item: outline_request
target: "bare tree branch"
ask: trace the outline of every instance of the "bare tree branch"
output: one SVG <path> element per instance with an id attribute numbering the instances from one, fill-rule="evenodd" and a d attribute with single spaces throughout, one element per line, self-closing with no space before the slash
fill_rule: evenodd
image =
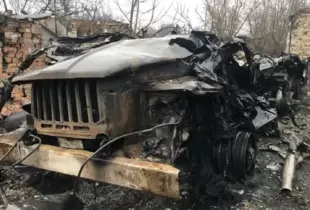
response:
<path id="1" fill-rule="evenodd" d="M 285 50 L 287 42 L 287 38 L 289 33 L 290 27 L 289 16 L 305 6 L 309 3 L 308 0 L 293 0 L 295 1 L 287 0 L 263 0 L 261 5 L 258 9 L 254 11 L 247 21 L 250 31 L 250 37 L 252 38 L 252 42 L 253 48 L 257 51 L 261 51 L 273 55 L 278 55 Z M 263 37 L 263 39 L 257 39 L 257 37 Z"/>
<path id="2" fill-rule="evenodd" d="M 178 14 L 180 17 L 179 22 L 181 22 L 187 25 L 190 29 L 191 31 L 193 28 L 193 27 L 191 19 L 188 14 L 188 10 L 185 10 L 185 7 L 182 5 L 178 5 L 177 10 L 176 10 Z"/>
<path id="3" fill-rule="evenodd" d="M 128 21 L 130 29 L 132 30 L 132 35 L 137 35 L 141 33 L 143 33 L 154 24 L 158 22 L 168 15 L 168 11 L 170 10 L 170 7 L 164 10 L 158 11 L 160 10 L 159 5 L 160 0 L 130 0 L 126 10 L 125 6 L 120 4 L 117 0 L 115 0 L 115 3 L 118 8 L 127 21 Z M 145 20 L 148 15 L 148 20 Z M 149 3 L 151 3 L 150 7 Z M 171 6 L 173 3 L 172 1 Z"/>
<path id="4" fill-rule="evenodd" d="M 8 9 L 7 5 L 6 0 L 3 0 L 4 8 L 5 6 L 5 11 L 8 11 Z"/>
<path id="5" fill-rule="evenodd" d="M 234 34 L 235 35 L 237 35 L 248 20 L 251 14 L 257 10 L 262 4 L 260 3 L 256 4 L 255 2 L 254 6 L 250 9 L 250 13 L 249 11 L 246 17 L 245 17 L 242 23 L 241 25 L 240 23 L 240 26 L 236 31 Z"/>

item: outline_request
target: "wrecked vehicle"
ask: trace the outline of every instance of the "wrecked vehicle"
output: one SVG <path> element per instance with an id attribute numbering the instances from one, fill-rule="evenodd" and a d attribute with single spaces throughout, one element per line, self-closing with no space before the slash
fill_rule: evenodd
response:
<path id="1" fill-rule="evenodd" d="M 63 60 L 42 70 L 15 76 L 12 81 L 15 85 L 32 84 L 32 102 L 23 107 L 29 114 L 26 127 L 20 128 L 0 137 L 1 151 L 8 159 L 39 168 L 84 178 L 150 192 L 159 195 L 180 199 L 185 199 L 207 193 L 214 177 L 220 177 L 233 181 L 244 181 L 253 175 L 255 166 L 256 146 L 256 139 L 260 134 L 260 129 L 272 122 L 277 116 L 273 110 L 266 110 L 265 101 L 247 89 L 252 89 L 255 85 L 251 53 L 243 42 L 229 43 L 219 46 L 209 39 L 208 33 L 194 31 L 188 35 L 172 35 L 160 38 L 130 39 L 110 43 L 69 59 Z M 234 53 L 244 49 L 248 65 L 241 66 L 234 60 Z M 23 158 L 18 160 L 14 145 L 24 142 L 19 152 Z"/>
<path id="2" fill-rule="evenodd" d="M 277 109 L 278 114 L 282 116 L 286 115 L 288 113 L 289 107 L 293 102 L 291 101 L 300 99 L 301 89 L 307 81 L 308 73 L 308 63 L 301 60 L 297 55 L 293 54 L 284 54 L 278 58 L 272 58 L 266 55 L 258 53 L 253 56 L 253 68 L 256 69 L 257 75 L 257 91 L 259 95 L 265 94 L 268 99 L 272 102 Z"/>

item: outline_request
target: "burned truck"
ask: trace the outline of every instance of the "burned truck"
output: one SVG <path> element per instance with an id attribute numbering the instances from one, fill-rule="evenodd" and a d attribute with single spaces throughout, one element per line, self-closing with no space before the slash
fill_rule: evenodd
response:
<path id="1" fill-rule="evenodd" d="M 255 84 L 255 74 L 252 67 L 252 55 L 244 43 L 239 42 L 229 43 L 219 46 L 215 44 L 213 34 L 194 31 L 188 35 L 171 35 L 159 38 L 129 39 L 113 42 L 61 61 L 44 69 L 16 76 L 11 80 L 14 85 L 32 84 L 32 102 L 22 107 L 28 112 L 27 125 L 0 137 L 1 150 L 8 159 L 18 161 L 14 145 L 23 144 L 20 150 L 23 164 L 61 173 L 77 176 L 76 189 L 80 178 L 98 181 L 150 192 L 159 195 L 180 199 L 186 199 L 192 195 L 205 194 L 213 177 L 219 177 L 232 181 L 245 181 L 254 174 L 256 151 L 256 140 L 261 134 L 261 129 L 273 121 L 277 116 L 274 110 L 267 109 L 264 100 L 253 92 Z M 245 51 L 247 64 L 240 66 L 233 56 L 239 50 Z"/>

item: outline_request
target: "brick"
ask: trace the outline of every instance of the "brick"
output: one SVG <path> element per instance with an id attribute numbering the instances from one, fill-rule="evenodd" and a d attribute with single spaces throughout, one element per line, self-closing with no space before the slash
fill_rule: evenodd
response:
<path id="1" fill-rule="evenodd" d="M 20 63 L 20 59 L 19 59 L 15 57 L 15 58 L 12 59 L 12 63 L 17 64 L 15 65 L 19 66 L 21 62 Z"/>
<path id="2" fill-rule="evenodd" d="M 32 26 L 32 24 L 28 22 L 23 22 L 18 25 L 22 28 L 31 28 Z"/>
<path id="3" fill-rule="evenodd" d="M 21 43 L 24 44 L 29 45 L 33 45 L 32 40 L 32 39 L 27 38 L 24 37 L 21 39 Z"/>
<path id="4" fill-rule="evenodd" d="M 36 24 L 33 24 L 31 28 L 31 32 L 34 34 L 41 34 L 41 27 Z"/>
<path id="5" fill-rule="evenodd" d="M 27 57 L 29 54 L 30 53 L 34 50 L 30 49 L 27 49 L 29 50 L 25 50 L 23 53 L 23 57 Z"/>
<path id="6" fill-rule="evenodd" d="M 8 53 L 4 56 L 10 58 L 15 58 L 15 53 Z"/>
<path id="7" fill-rule="evenodd" d="M 43 36 L 41 33 L 39 34 L 32 34 L 34 38 L 37 38 L 42 40 Z"/>
<path id="8" fill-rule="evenodd" d="M 32 44 L 22 42 L 21 45 L 21 49 L 27 49 L 32 48 L 35 46 L 31 43 Z"/>
<path id="9" fill-rule="evenodd" d="M 13 63 L 9 63 L 7 67 L 7 71 L 10 72 L 14 71 L 15 72 L 18 66 L 16 65 L 18 64 Z"/>
<path id="10" fill-rule="evenodd" d="M 13 58 L 9 57 L 5 57 L 5 61 L 8 63 L 11 63 Z"/>
<path id="11" fill-rule="evenodd" d="M 19 39 L 5 39 L 4 41 L 4 45 L 11 46 L 17 46 L 15 45 L 19 44 Z"/>
<path id="12" fill-rule="evenodd" d="M 23 35 L 23 38 L 27 39 L 31 39 L 32 38 L 32 34 L 30 33 L 25 32 Z"/>
<path id="13" fill-rule="evenodd" d="M 31 33 L 31 29 L 29 28 L 19 28 L 19 30 L 18 31 L 22 33 L 26 33 L 24 32 L 28 33 Z"/>
<path id="14" fill-rule="evenodd" d="M 15 32 L 4 32 L 4 34 L 5 38 L 10 39 L 16 39 L 20 38 L 21 35 Z"/>
<path id="15" fill-rule="evenodd" d="M 15 47 L 4 47 L 3 50 L 4 53 L 16 53 L 17 52 L 17 48 Z"/>
<path id="16" fill-rule="evenodd" d="M 17 32 L 17 28 L 15 27 L 2 27 L 1 31 L 4 32 L 13 32 L 13 33 Z"/>
<path id="17" fill-rule="evenodd" d="M 24 57 L 24 54 L 21 52 L 20 52 L 16 54 L 15 58 L 20 59 Z"/>
<path id="18" fill-rule="evenodd" d="M 6 22 L 6 27 L 13 27 L 18 28 L 19 27 L 19 23 L 16 21 L 10 21 Z"/>
<path id="19" fill-rule="evenodd" d="M 42 41 L 41 40 L 37 38 L 33 38 L 32 40 L 33 44 L 40 44 Z"/>

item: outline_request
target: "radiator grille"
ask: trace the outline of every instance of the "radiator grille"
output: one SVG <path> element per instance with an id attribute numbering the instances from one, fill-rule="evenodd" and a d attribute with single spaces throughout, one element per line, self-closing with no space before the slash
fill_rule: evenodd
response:
<path id="1" fill-rule="evenodd" d="M 91 80 L 59 80 L 53 81 L 39 81 L 35 82 L 32 86 L 32 110 L 33 114 L 38 120 L 42 121 L 63 122 L 86 123 L 95 123 L 99 121 L 98 101 L 96 87 L 97 81 Z"/>

